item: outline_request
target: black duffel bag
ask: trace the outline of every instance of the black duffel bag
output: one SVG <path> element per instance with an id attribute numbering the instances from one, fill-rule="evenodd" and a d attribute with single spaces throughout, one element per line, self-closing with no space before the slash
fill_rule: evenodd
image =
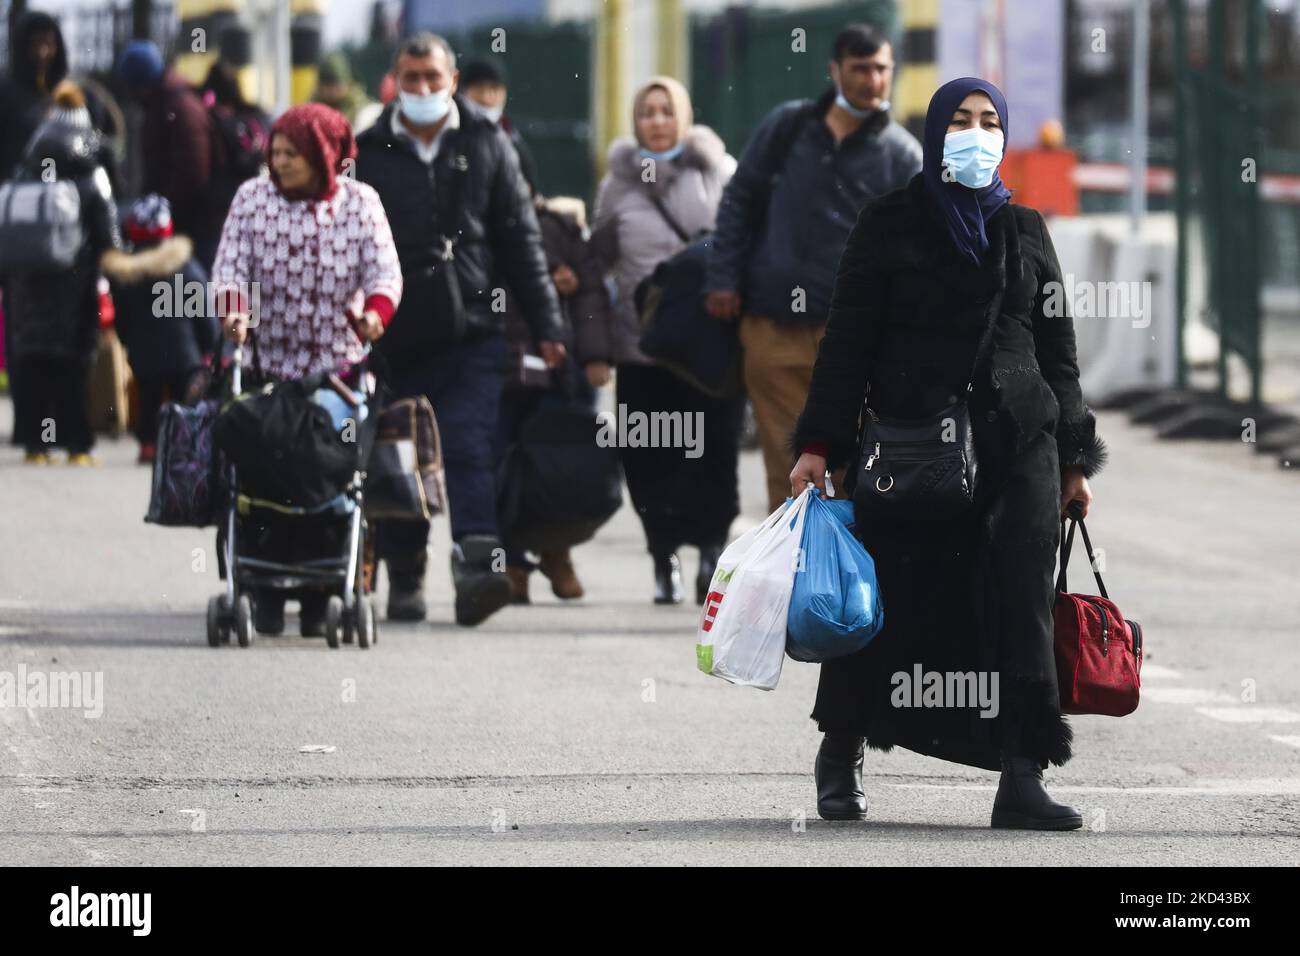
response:
<path id="1" fill-rule="evenodd" d="M 664 220 L 686 245 L 684 249 L 658 265 L 652 273 L 640 282 L 634 292 L 634 302 L 641 325 L 640 350 L 661 366 L 712 397 L 721 398 L 736 394 L 741 384 L 741 352 L 737 323 L 714 319 L 704 306 L 708 259 L 713 239 L 708 232 L 692 238 L 656 196 L 650 196 L 651 201 Z"/>
<path id="2" fill-rule="evenodd" d="M 365 451 L 361 440 L 348 441 L 337 431 L 329 411 L 310 398 L 323 381 L 320 375 L 266 386 L 261 392 L 245 394 L 225 408 L 215 423 L 213 435 L 218 448 L 236 468 L 241 492 L 291 507 L 312 508 L 321 505 L 343 492 L 357 471 Z"/>
<path id="3" fill-rule="evenodd" d="M 609 520 L 622 504 L 622 474 L 618 447 L 602 447 L 597 441 L 599 427 L 594 410 L 567 397 L 547 398 L 519 430 L 517 441 L 506 451 L 498 470 L 498 518 L 502 539 L 516 548 L 538 552 L 567 549 L 588 540 Z"/>

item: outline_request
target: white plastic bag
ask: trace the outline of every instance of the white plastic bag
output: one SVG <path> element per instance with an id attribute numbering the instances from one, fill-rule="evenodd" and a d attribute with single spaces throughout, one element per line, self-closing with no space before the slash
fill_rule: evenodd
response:
<path id="1" fill-rule="evenodd" d="M 702 671 L 735 684 L 772 690 L 779 680 L 786 647 L 786 623 L 809 496 L 807 490 L 796 499 L 788 500 L 765 520 L 732 543 L 719 558 L 706 600 L 697 634 L 697 666 Z"/>

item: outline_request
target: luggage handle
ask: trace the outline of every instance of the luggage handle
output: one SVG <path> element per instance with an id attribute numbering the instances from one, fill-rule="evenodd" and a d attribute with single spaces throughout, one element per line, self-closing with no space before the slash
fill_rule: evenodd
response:
<path id="1" fill-rule="evenodd" d="M 1056 592 L 1061 593 L 1068 592 L 1067 581 L 1068 563 L 1072 548 L 1075 528 L 1076 526 L 1081 530 L 1090 565 L 1102 597 L 1109 600 L 1109 596 L 1097 566 L 1093 548 L 1081 513 L 1081 509 L 1077 502 L 1072 502 L 1068 509 L 1069 513 L 1070 527 L 1067 535 L 1065 526 L 1067 518 L 1063 514 L 1061 520 L 1062 539 L 1060 557 L 1060 569 L 1056 584 Z"/>

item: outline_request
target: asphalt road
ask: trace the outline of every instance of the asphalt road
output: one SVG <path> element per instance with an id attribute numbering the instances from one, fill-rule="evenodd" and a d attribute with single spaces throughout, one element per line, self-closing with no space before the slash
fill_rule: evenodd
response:
<path id="1" fill-rule="evenodd" d="M 1300 477 L 1238 446 L 1161 443 L 1109 413 L 1100 425 L 1112 451 L 1089 528 L 1104 554 L 1111 597 L 1148 632 L 1143 704 L 1128 718 L 1074 717 L 1076 759 L 1047 775 L 1052 793 L 1084 809 L 1085 829 L 1071 833 L 1025 834 L 987 829 L 996 775 L 900 751 L 867 754 L 869 821 L 861 825 L 818 820 L 811 769 L 819 735 L 810 719 L 816 666 L 787 661 L 780 687 L 769 693 L 731 687 L 695 671 L 696 606 L 654 607 L 640 529 L 628 506 L 575 558 L 589 596 L 563 605 L 536 580 L 533 607 L 510 607 L 474 630 L 452 624 L 445 521 L 438 524 L 428 593 L 432 623 L 384 626 L 378 648 L 328 650 L 321 639 L 262 639 L 249 649 L 206 647 L 202 615 L 208 596 L 219 589 L 210 533 L 144 525 L 148 478 L 129 442 L 101 443 L 97 469 L 23 466 L 15 448 L 0 448 L 0 670 L 102 674 L 102 716 L 68 708 L 0 706 L 0 858 L 11 864 L 534 864 L 1295 864 L 1300 853 Z M 763 516 L 761 462 L 748 452 L 742 464 L 745 509 L 735 534 Z M 696 566 L 692 552 L 683 556 L 689 582 Z"/>

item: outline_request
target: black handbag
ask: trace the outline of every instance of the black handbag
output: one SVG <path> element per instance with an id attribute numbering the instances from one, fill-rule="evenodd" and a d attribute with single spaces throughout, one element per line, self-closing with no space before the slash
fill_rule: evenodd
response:
<path id="1" fill-rule="evenodd" d="M 670 213 L 656 195 L 649 198 L 666 223 L 686 245 L 684 249 L 658 265 L 653 272 L 639 283 L 633 295 L 642 331 L 638 345 L 641 351 L 659 365 L 713 398 L 722 398 L 737 394 L 741 384 L 741 354 L 737 323 L 718 320 L 709 315 L 704 306 L 708 258 L 711 253 L 712 237 L 708 232 L 692 238 Z"/>
<path id="2" fill-rule="evenodd" d="M 521 425 L 516 439 L 499 462 L 497 477 L 497 512 L 501 537 L 514 548 L 539 552 L 567 549 L 587 541 L 621 508 L 623 479 L 619 449 L 599 441 L 600 422 L 589 406 L 577 400 L 567 368 L 555 376 L 557 386 Z"/>
<path id="3" fill-rule="evenodd" d="M 1004 296 L 1000 289 L 989 306 L 990 318 L 978 345 L 967 386 L 957 402 L 924 419 L 903 419 L 880 416 L 868 404 L 865 409 L 861 461 L 853 496 L 858 521 L 940 522 L 956 518 L 971 508 L 975 497 L 978 467 L 969 403 L 978 369 L 991 339 Z"/>

